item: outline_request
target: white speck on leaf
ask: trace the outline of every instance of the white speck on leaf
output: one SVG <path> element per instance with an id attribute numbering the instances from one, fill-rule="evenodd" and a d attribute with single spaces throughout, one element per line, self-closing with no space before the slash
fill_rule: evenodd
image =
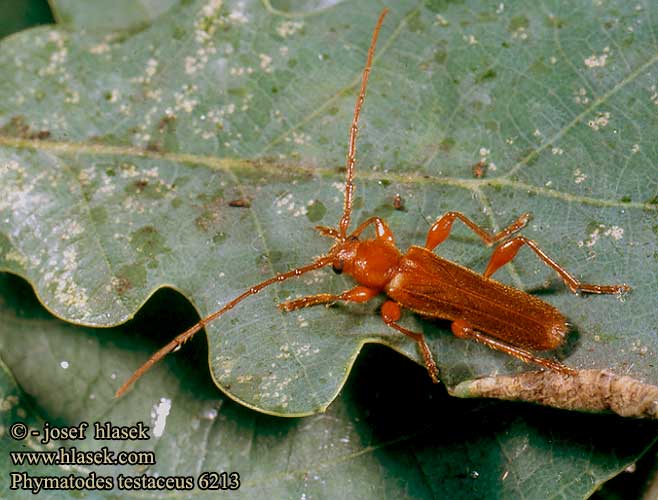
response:
<path id="1" fill-rule="evenodd" d="M 609 47 L 605 47 L 602 54 L 598 55 L 594 54 L 584 60 L 584 64 L 589 68 L 604 67 L 606 64 L 608 55 L 611 53 Z"/>
<path id="2" fill-rule="evenodd" d="M 163 397 L 157 405 L 154 405 L 151 414 L 151 418 L 154 419 L 153 435 L 156 437 L 160 437 L 163 433 L 166 425 L 166 419 L 170 412 L 171 408 L 171 400 Z"/>
<path id="3" fill-rule="evenodd" d="M 277 32 L 281 37 L 286 38 L 296 33 L 302 29 L 304 25 L 302 22 L 294 21 L 285 21 L 279 25 L 276 29 Z"/>
<path id="4" fill-rule="evenodd" d="M 260 55 L 259 53 L 260 63 L 260 68 L 266 73 L 271 73 L 272 69 L 271 65 L 272 59 L 269 55 L 261 53 Z"/>
<path id="5" fill-rule="evenodd" d="M 586 180 L 588 176 L 587 175 L 582 173 L 580 169 L 577 168 L 574 172 L 574 176 L 575 178 L 574 183 L 579 184 Z"/>
<path id="6" fill-rule="evenodd" d="M 610 112 L 598 112 L 596 118 L 592 120 L 588 121 L 588 126 L 594 130 L 597 131 L 605 127 L 609 124 Z"/>
<path id="7" fill-rule="evenodd" d="M 446 20 L 446 18 L 439 14 L 437 14 L 436 17 L 436 24 L 437 24 L 442 27 L 445 27 L 449 26 L 450 23 Z"/>

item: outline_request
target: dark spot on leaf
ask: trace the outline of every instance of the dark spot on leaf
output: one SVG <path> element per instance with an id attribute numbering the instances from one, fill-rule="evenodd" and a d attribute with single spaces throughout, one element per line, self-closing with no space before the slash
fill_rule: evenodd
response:
<path id="1" fill-rule="evenodd" d="M 374 209 L 373 214 L 368 216 L 374 216 L 375 214 L 380 217 L 384 218 L 384 219 L 388 217 L 392 214 L 394 209 L 392 204 L 388 203 L 383 203 L 378 206 Z"/>
<path id="2" fill-rule="evenodd" d="M 270 262 L 275 263 L 279 262 L 283 256 L 283 253 L 280 251 L 274 250 L 270 252 L 269 257 Z"/>
<path id="3" fill-rule="evenodd" d="M 134 286 L 132 284 L 127 278 L 121 277 L 116 277 L 113 283 L 114 288 L 115 292 L 119 295 L 123 295 Z"/>
<path id="4" fill-rule="evenodd" d="M 27 139 L 34 139 L 43 140 L 49 138 L 51 134 L 51 132 L 47 130 L 32 130 L 26 121 L 25 117 L 21 115 L 15 115 L 7 123 L 0 128 L 0 135 L 3 135 Z"/>
<path id="5" fill-rule="evenodd" d="M 496 132 L 499 130 L 499 126 L 498 122 L 491 120 L 489 120 L 485 122 L 485 128 L 490 131 Z"/>
<path id="6" fill-rule="evenodd" d="M 213 237 L 212 240 L 214 244 L 218 245 L 224 242 L 227 238 L 225 233 L 220 231 L 221 232 L 217 232 Z"/>
<path id="7" fill-rule="evenodd" d="M 592 234 L 596 231 L 600 229 L 601 225 L 599 222 L 594 221 L 590 221 L 586 227 L 586 233 L 588 236 Z"/>
<path id="8" fill-rule="evenodd" d="M 297 60 L 295 59 L 290 59 L 287 64 L 288 67 L 292 69 L 293 68 L 295 68 L 297 64 Z"/>
<path id="9" fill-rule="evenodd" d="M 454 138 L 448 137 L 441 141 L 440 146 L 439 146 L 442 151 L 447 152 L 451 151 L 454 146 L 455 146 L 456 142 Z"/>
<path id="10" fill-rule="evenodd" d="M 183 203 L 183 202 L 178 196 L 171 201 L 171 206 L 174 208 L 179 208 Z"/>
<path id="11" fill-rule="evenodd" d="M 434 52 L 434 57 L 433 55 L 434 60 L 437 64 L 442 65 L 446 62 L 447 58 L 447 51 L 443 49 L 436 49 Z"/>
<path id="12" fill-rule="evenodd" d="M 106 222 L 108 217 L 106 209 L 102 206 L 95 206 L 90 209 L 90 217 L 95 225 L 100 225 Z"/>
<path id="13" fill-rule="evenodd" d="M 393 207 L 395 210 L 402 211 L 406 211 L 404 200 L 400 194 L 396 193 L 393 200 Z"/>
<path id="14" fill-rule="evenodd" d="M 306 216 L 310 222 L 314 223 L 320 221 L 325 216 L 326 212 L 326 208 L 323 203 L 317 200 L 313 200 L 311 204 L 307 208 Z"/>
<path id="15" fill-rule="evenodd" d="M 424 5 L 431 11 L 436 13 L 441 12 L 445 12 L 448 8 L 450 3 L 464 3 L 462 2 L 451 2 L 448 0 L 427 0 Z"/>
<path id="16" fill-rule="evenodd" d="M 480 162 L 475 163 L 472 167 L 472 173 L 474 178 L 483 178 L 486 174 L 488 166 L 487 162 L 483 160 L 478 161 Z"/>
<path id="17" fill-rule="evenodd" d="M 476 83 L 481 83 L 486 81 L 495 79 L 497 75 L 495 70 L 491 69 L 487 70 L 476 77 Z"/>
<path id="18" fill-rule="evenodd" d="M 147 179 L 138 179 L 125 186 L 124 191 L 129 195 L 137 195 L 151 199 L 159 199 L 163 197 L 165 193 L 163 192 L 166 188 L 164 184 L 151 182 Z"/>
<path id="19" fill-rule="evenodd" d="M 158 125 L 158 130 L 161 132 L 168 128 L 171 128 L 171 125 L 176 121 L 176 117 L 172 115 L 165 115 L 159 120 Z"/>
<path id="20" fill-rule="evenodd" d="M 155 260 L 156 256 L 164 253 L 168 253 L 172 250 L 165 245 L 165 239 L 154 226 L 149 225 L 141 228 L 131 233 L 130 240 L 130 244 L 136 252 L 157 265 Z"/>
<path id="21" fill-rule="evenodd" d="M 173 39 L 177 40 L 181 40 L 185 38 L 187 33 L 187 32 L 184 28 L 177 26 L 176 26 L 173 31 L 172 36 Z"/>
<path id="22" fill-rule="evenodd" d="M 105 172 L 108 177 L 112 177 L 116 175 L 115 169 L 110 167 L 106 169 Z"/>
<path id="23" fill-rule="evenodd" d="M 228 202 L 229 207 L 245 208 L 249 208 L 251 205 L 251 201 L 245 198 L 238 198 L 240 199 L 235 199 Z"/>
<path id="24" fill-rule="evenodd" d="M 339 111 L 339 107 L 337 106 L 331 106 L 327 111 L 329 115 L 335 116 Z"/>
<path id="25" fill-rule="evenodd" d="M 536 59 L 532 64 L 530 67 L 530 72 L 534 74 L 543 75 L 549 73 L 549 67 L 540 59 Z"/>
<path id="26" fill-rule="evenodd" d="M 136 192 L 140 193 L 141 192 L 148 186 L 148 180 L 144 179 L 139 179 L 141 180 L 135 180 L 133 184 L 135 188 Z"/>
<path id="27" fill-rule="evenodd" d="M 565 20 L 554 15 L 551 15 L 546 17 L 546 24 L 550 27 L 558 29 L 562 29 L 566 24 Z"/>
<path id="28" fill-rule="evenodd" d="M 231 96 L 239 97 L 243 97 L 247 95 L 247 89 L 243 87 L 232 87 L 227 90 L 227 93 Z"/>
<path id="29" fill-rule="evenodd" d="M 523 15 L 519 15 L 512 18 L 509 24 L 507 29 L 509 32 L 513 32 L 521 28 L 527 29 L 529 25 L 529 21 L 527 17 Z"/>
<path id="30" fill-rule="evenodd" d="M 419 10 L 415 10 L 411 16 L 409 16 L 407 20 L 410 31 L 417 33 L 425 30 L 425 25 L 422 21 Z"/>
<path id="31" fill-rule="evenodd" d="M 620 199 L 621 202 L 626 203 L 630 203 L 632 201 L 630 196 L 626 195 Z"/>
<path id="32" fill-rule="evenodd" d="M 654 205 L 658 205 L 658 195 L 655 195 L 654 197 L 650 199 L 645 202 L 647 204 Z"/>
<path id="33" fill-rule="evenodd" d="M 129 290 L 136 287 L 140 288 L 145 286 L 147 273 L 143 263 L 135 263 L 121 267 L 118 271 L 114 281 L 114 291 L 120 295 L 124 294 Z"/>

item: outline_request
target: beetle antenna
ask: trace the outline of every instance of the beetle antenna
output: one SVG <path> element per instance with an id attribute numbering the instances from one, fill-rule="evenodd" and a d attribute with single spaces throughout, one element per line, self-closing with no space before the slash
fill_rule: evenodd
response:
<path id="1" fill-rule="evenodd" d="M 140 367 L 134 372 L 131 376 L 115 393 L 116 398 L 121 397 L 133 383 L 146 373 L 150 368 L 165 356 L 193 337 L 197 332 L 245 299 L 256 294 L 265 287 L 275 283 L 284 281 L 292 277 L 296 277 L 306 273 L 323 267 L 331 263 L 333 258 L 326 255 L 317 259 L 311 264 L 290 270 L 284 273 L 279 274 L 260 283 L 251 287 L 240 295 L 229 302 L 223 307 L 202 319 L 183 333 L 179 335 L 166 345 L 155 353 Z"/>
<path id="2" fill-rule="evenodd" d="M 356 141 L 358 130 L 358 122 L 361 110 L 365 97 L 367 84 L 372 65 L 372 62 L 379 33 L 388 9 L 384 8 L 381 12 L 372 36 L 371 43 L 368 52 L 366 64 L 362 76 L 361 88 L 355 105 L 352 123 L 350 129 L 346 167 L 346 179 L 345 188 L 344 211 L 339 224 L 339 233 L 342 240 L 346 239 L 351 216 L 353 199 L 354 186 L 353 182 L 354 174 L 356 147 Z"/>

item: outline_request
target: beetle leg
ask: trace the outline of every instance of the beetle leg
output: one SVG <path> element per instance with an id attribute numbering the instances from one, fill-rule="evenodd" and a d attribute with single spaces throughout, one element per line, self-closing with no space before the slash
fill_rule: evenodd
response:
<path id="1" fill-rule="evenodd" d="M 532 353 L 524 349 L 506 343 L 473 329 L 471 325 L 465 320 L 454 320 L 451 325 L 452 332 L 456 337 L 472 339 L 492 349 L 500 351 L 528 363 L 533 363 L 554 371 L 571 375 L 575 375 L 577 372 L 563 364 L 556 361 L 536 356 Z"/>
<path id="2" fill-rule="evenodd" d="M 386 240 L 392 243 L 395 243 L 393 233 L 384 220 L 379 217 L 375 216 L 368 219 L 359 225 L 349 236 L 358 238 L 363 231 L 370 225 L 374 225 L 377 238 Z"/>
<path id="3" fill-rule="evenodd" d="M 388 326 L 415 340 L 418 344 L 422 353 L 424 360 L 426 366 L 433 383 L 439 383 L 438 373 L 438 369 L 423 334 L 411 331 L 401 326 L 397 323 L 401 317 L 401 308 L 396 302 L 388 300 L 382 305 L 381 314 L 384 321 Z"/>
<path id="4" fill-rule="evenodd" d="M 316 305 L 332 303 L 338 301 L 343 301 L 360 303 L 364 303 L 378 295 L 380 291 L 359 285 L 338 295 L 329 294 L 325 293 L 307 296 L 284 302 L 278 305 L 279 308 L 287 312 L 290 312 L 299 309 Z"/>
<path id="5" fill-rule="evenodd" d="M 525 244 L 533 250 L 545 264 L 554 269 L 560 276 L 570 290 L 574 293 L 580 292 L 602 294 L 616 294 L 626 292 L 631 289 L 627 284 L 616 285 L 601 285 L 581 283 L 575 278 L 565 269 L 558 264 L 543 251 L 538 246 L 534 241 L 522 236 L 518 236 L 499 245 L 494 251 L 487 267 L 484 273 L 484 277 L 487 278 L 494 274 L 498 269 L 512 260 L 516 255 L 521 246 Z"/>
<path id="6" fill-rule="evenodd" d="M 466 224 L 488 247 L 506 238 L 525 227 L 531 217 L 531 213 L 524 213 L 514 222 L 507 227 L 497 233 L 492 234 L 481 227 L 460 212 L 450 211 L 445 214 L 434 222 L 428 232 L 425 247 L 431 251 L 449 236 L 453 223 L 457 218 Z"/>

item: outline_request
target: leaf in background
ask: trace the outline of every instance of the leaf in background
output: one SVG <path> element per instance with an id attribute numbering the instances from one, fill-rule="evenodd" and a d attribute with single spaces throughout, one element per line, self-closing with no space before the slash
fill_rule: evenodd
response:
<path id="1" fill-rule="evenodd" d="M 109 9 L 106 2 L 95 0 L 80 1 L 76 0 L 51 0 L 53 11 L 58 23 L 70 29 L 77 30 L 86 30 L 90 32 L 106 31 L 137 30 L 145 27 L 175 5 L 182 3 L 177 0 L 115 0 Z"/>
<path id="2" fill-rule="evenodd" d="M 53 17 L 49 9 L 46 1 L 22 0 L 0 0 L 0 39 L 13 33 L 39 24 L 48 24 L 54 22 Z"/>
<path id="3" fill-rule="evenodd" d="M 176 6 L 137 34 L 110 39 L 54 28 L 35 29 L 4 41 L 0 53 L 0 145 L 0 267 L 24 276 L 53 314 L 79 324 L 109 326 L 129 320 L 157 288 L 167 285 L 182 292 L 204 316 L 249 286 L 325 251 L 328 243 L 311 229 L 314 224 L 335 224 L 342 208 L 340 171 L 356 89 L 379 3 L 339 4 L 305 17 L 285 16 L 255 3 L 211 3 Z M 422 242 L 430 220 L 454 208 L 489 227 L 501 227 L 529 209 L 536 217 L 525 233 L 573 273 L 591 282 L 630 282 L 635 291 L 624 303 L 615 297 L 573 297 L 529 251 L 497 278 L 534 291 L 567 314 L 576 331 L 563 353 L 569 366 L 602 368 L 656 382 L 656 277 L 647 270 L 655 266 L 657 187 L 653 170 L 658 116 L 654 97 L 657 59 L 655 3 L 594 5 L 587 3 L 505 4 L 502 9 L 483 2 L 455 5 L 398 1 L 383 30 L 360 135 L 356 222 L 374 214 L 387 217 L 402 247 Z M 386 329 L 375 312 L 376 306 L 316 308 L 283 315 L 274 304 L 301 294 L 346 289 L 351 283 L 324 271 L 265 290 L 208 327 L 209 358 L 214 381 L 233 398 L 262 411 L 291 416 L 323 411 L 339 392 L 364 342 L 382 342 L 419 361 L 416 345 Z M 516 361 L 450 335 L 443 327 L 406 315 L 405 324 L 426 332 L 448 386 L 480 376 L 528 369 Z M 439 250 L 442 256 L 481 270 L 490 252 L 460 227 Z M 471 165 L 482 158 L 490 164 L 485 178 L 473 179 Z M 406 213 L 392 210 L 393 195 L 400 192 L 408 204 Z M 235 199 L 251 199 L 251 208 L 230 207 Z M 162 344 L 180 331 L 162 329 Z M 117 386 L 131 369 L 118 371 Z"/>
<path id="4" fill-rule="evenodd" d="M 223 396 L 198 367 L 206 354 L 202 338 L 161 362 L 129 397 L 112 400 L 118 372 L 136 363 L 159 343 L 159 331 L 193 319 L 190 305 L 174 292 L 159 291 L 129 324 L 106 330 L 77 327 L 51 317 L 39 304 L 26 283 L 18 278 L 0 275 L 0 421 L 1 463 L 0 496 L 10 498 L 34 498 L 29 491 L 8 491 L 8 472 L 25 472 L 32 476 L 62 474 L 114 476 L 122 475 L 197 476 L 202 471 L 239 471 L 242 483 L 234 498 L 486 498 L 495 492 L 500 498 L 586 498 L 604 481 L 630 465 L 655 439 L 655 424 L 600 415 L 594 416 L 518 404 L 450 398 L 441 387 L 432 385 L 423 369 L 382 348 L 365 350 L 343 391 L 326 413 L 298 419 L 284 419 L 251 411 Z M 61 441 L 50 448 L 39 444 L 37 439 L 13 442 L 6 431 L 14 422 L 24 422 L 39 432 L 46 421 L 51 425 L 78 425 L 81 421 L 131 425 L 141 421 L 151 428 L 150 441 L 94 441 L 90 431 L 85 441 Z M 104 445 L 115 451 L 154 451 L 157 464 L 149 466 L 19 467 L 10 464 L 8 451 L 48 450 L 74 446 L 80 451 L 97 451 Z M 114 490 L 107 492 L 81 491 L 82 498 L 143 498 L 144 492 Z M 200 498 L 202 491 L 149 491 L 149 498 Z M 169 410 L 155 431 L 158 407 Z M 54 498 L 55 491 L 49 491 L 41 497 Z M 69 492 L 59 492 L 63 498 L 70 498 Z"/>

